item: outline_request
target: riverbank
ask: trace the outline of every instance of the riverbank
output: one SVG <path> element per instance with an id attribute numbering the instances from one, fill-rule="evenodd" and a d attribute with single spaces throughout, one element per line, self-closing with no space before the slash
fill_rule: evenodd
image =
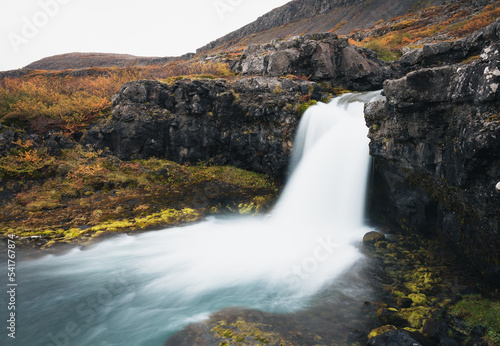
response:
<path id="1" fill-rule="evenodd" d="M 84 244 L 110 235 L 117 232 L 135 233 L 149 230 L 176 226 L 200 220 L 209 215 L 229 213 L 252 214 L 269 210 L 277 197 L 279 185 L 269 176 L 227 166 L 209 166 L 201 162 L 196 165 L 181 165 L 167 160 L 153 158 L 144 160 L 122 161 L 112 155 L 75 146 L 64 150 L 57 156 L 51 156 L 41 149 L 33 148 L 25 149 L 33 155 L 47 155 L 42 169 L 31 171 L 29 180 L 8 179 L 2 191 L 2 201 L 0 237 L 5 240 L 9 234 L 14 235 L 18 247 L 46 249 L 55 246 L 71 244 Z"/>

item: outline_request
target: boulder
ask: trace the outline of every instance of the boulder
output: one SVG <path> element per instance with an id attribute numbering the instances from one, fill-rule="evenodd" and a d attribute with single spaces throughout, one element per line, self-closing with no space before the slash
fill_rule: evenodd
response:
<path id="1" fill-rule="evenodd" d="M 372 346 L 390 346 L 394 345 L 403 346 L 421 346 L 421 344 L 410 336 L 405 332 L 398 330 L 390 330 L 390 331 L 378 336 L 372 338 L 368 341 L 367 345 Z"/>
<path id="2" fill-rule="evenodd" d="M 233 66 L 234 71 L 247 75 L 284 76 L 288 74 L 307 76 L 309 80 L 328 83 L 333 86 L 342 87 L 353 90 L 373 90 L 380 89 L 384 80 L 390 76 L 391 70 L 374 53 L 367 49 L 349 45 L 347 38 L 340 38 L 330 33 L 304 35 L 282 41 L 276 40 L 269 44 L 261 45 L 251 45 L 245 49 L 239 62 Z"/>

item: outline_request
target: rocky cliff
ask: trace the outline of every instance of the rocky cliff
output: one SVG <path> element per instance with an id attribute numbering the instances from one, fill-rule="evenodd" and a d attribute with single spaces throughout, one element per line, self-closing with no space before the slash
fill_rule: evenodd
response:
<path id="1" fill-rule="evenodd" d="M 220 165 L 228 164 L 282 178 L 287 167 L 295 131 L 301 113 L 311 101 L 321 100 L 322 96 L 321 89 L 315 81 L 328 83 L 330 92 L 332 86 L 341 86 L 357 90 L 372 90 L 381 87 L 383 80 L 389 76 L 390 70 L 369 50 L 350 46 L 347 41 L 332 34 L 321 34 L 302 37 L 262 46 L 250 46 L 233 68 L 243 74 L 257 76 L 238 78 L 230 83 L 224 80 L 184 80 L 169 84 L 153 81 L 142 81 L 127 83 L 113 99 L 114 108 L 111 118 L 96 123 L 88 132 L 83 140 L 85 144 L 101 149 L 108 148 L 121 159 L 163 157 L 180 163 L 204 161 Z M 310 76 L 311 81 L 301 79 L 293 75 Z"/>
<path id="2" fill-rule="evenodd" d="M 500 249 L 499 219 L 500 191 L 496 187 L 500 179 L 500 119 L 498 113 L 500 105 L 500 47 L 498 41 L 484 48 L 478 59 L 470 63 L 422 69 L 412 72 L 400 79 L 386 81 L 383 87 L 388 100 L 367 105 L 365 110 L 370 140 L 370 151 L 375 160 L 375 171 L 372 213 L 376 219 L 395 222 L 404 228 L 424 234 L 436 234 L 463 254 L 467 260 L 495 284 L 500 284 Z M 452 43 L 445 47 L 453 47 Z"/>
<path id="3" fill-rule="evenodd" d="M 317 100 L 322 98 L 316 83 L 300 80 L 254 77 L 229 83 L 224 80 L 182 80 L 170 85 L 155 81 L 140 81 L 127 83 L 113 99 L 114 107 L 112 117 L 95 125 L 88 132 L 83 141 L 88 145 L 101 149 L 108 148 L 121 159 L 131 159 L 151 157 L 163 157 L 180 163 L 204 161 L 219 165 L 231 165 L 282 177 L 287 167 L 293 138 L 300 113 L 300 108 L 306 100 Z"/>

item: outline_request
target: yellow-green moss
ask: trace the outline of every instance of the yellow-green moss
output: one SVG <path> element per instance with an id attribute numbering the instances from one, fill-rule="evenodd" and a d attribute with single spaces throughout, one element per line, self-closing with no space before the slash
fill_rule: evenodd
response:
<path id="1" fill-rule="evenodd" d="M 297 108 L 297 112 L 299 116 L 302 116 L 303 114 L 309 107 L 317 104 L 317 101 L 315 100 L 310 100 L 298 105 Z"/>
<path id="2" fill-rule="evenodd" d="M 208 163 L 197 165 L 181 165 L 170 161 L 153 158 L 145 160 L 125 161 L 77 146 L 72 149 L 64 150 L 57 163 L 55 171 L 56 176 L 33 182 L 8 180 L 5 187 L 21 191 L 10 201 L 3 205 L 4 211 L 10 217 L 0 228 L 0 237 L 13 234 L 33 246 L 40 246 L 48 242 L 76 242 L 85 241 L 99 232 L 138 230 L 200 220 L 203 215 L 230 211 L 255 214 L 268 210 L 277 196 L 278 189 L 271 178 L 265 175 L 227 166 L 212 166 Z M 42 241 L 32 241 L 27 238 L 41 235 Z M 85 228 L 84 232 L 75 229 Z M 50 217 L 46 216 L 50 209 Z M 226 201 L 221 205 L 220 200 Z"/>
<path id="3" fill-rule="evenodd" d="M 252 343 L 255 341 L 262 344 L 269 344 L 269 343 L 281 345 L 285 345 L 285 342 L 276 332 L 264 331 L 272 326 L 265 324 L 248 322 L 240 319 L 233 323 L 228 323 L 225 321 L 220 321 L 212 327 L 211 332 L 213 332 L 217 338 L 228 339 L 220 342 L 219 345 L 243 345 L 246 343 Z"/>
<path id="4" fill-rule="evenodd" d="M 368 336 L 368 339 L 378 336 L 390 331 L 391 330 L 396 330 L 398 329 L 394 326 L 392 325 L 384 325 L 386 326 L 379 327 L 371 331 Z"/>

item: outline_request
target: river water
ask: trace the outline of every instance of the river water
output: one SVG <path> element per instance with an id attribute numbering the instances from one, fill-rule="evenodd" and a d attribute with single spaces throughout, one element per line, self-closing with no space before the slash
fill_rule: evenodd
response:
<path id="1" fill-rule="evenodd" d="M 9 338 L 5 327 L 0 329 L 1 344 L 28 345 L 162 345 L 167 339 L 190 323 L 206 319 L 213 313 L 226 307 L 239 306 L 275 313 L 286 313 L 308 308 L 316 295 L 356 264 L 362 257 L 356 245 L 369 229 L 364 223 L 365 196 L 369 163 L 367 130 L 363 116 L 363 104 L 379 97 L 379 92 L 349 94 L 310 108 L 303 116 L 298 132 L 291 166 L 292 174 L 282 195 L 271 213 L 260 217 L 214 217 L 198 224 L 129 236 L 123 235 L 102 242 L 88 249 L 74 249 L 63 255 L 49 255 L 42 258 L 17 262 L 16 313 L 16 339 Z M 7 327 L 8 312 L 6 305 L 9 297 L 5 293 L 0 297 L 2 304 L 1 319 Z"/>

